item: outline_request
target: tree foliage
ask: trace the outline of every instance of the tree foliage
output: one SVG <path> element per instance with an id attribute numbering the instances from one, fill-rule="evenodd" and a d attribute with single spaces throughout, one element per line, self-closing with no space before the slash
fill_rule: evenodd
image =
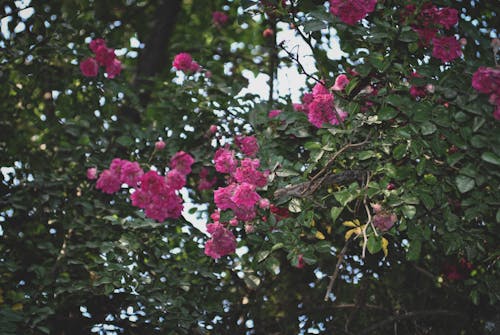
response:
<path id="1" fill-rule="evenodd" d="M 482 66 L 498 71 L 498 46 L 493 38 L 499 25 L 495 2 L 475 1 L 380 1 L 354 24 L 328 11 L 339 1 L 166 0 L 162 1 L 54 1 L 46 2 L 6 2 L 3 7 L 0 47 L 1 113 L 0 164 L 2 168 L 0 226 L 0 333 L 5 334 L 246 334 L 294 334 L 315 333 L 376 334 L 389 331 L 404 334 L 492 334 L 500 330 L 499 305 L 500 144 L 499 121 L 494 118 L 495 98 L 472 87 L 472 75 Z M 233 180 L 215 169 L 213 158 L 217 148 L 236 149 L 239 136 L 256 136 L 260 147 L 256 157 L 267 176 L 267 185 L 256 190 L 271 202 L 271 209 L 258 208 L 256 218 L 227 227 L 237 238 L 238 252 L 213 261 L 203 250 L 209 237 L 200 226 L 216 209 L 213 193 Z M 96 189 L 95 181 L 86 178 L 87 168 L 107 169 L 115 157 L 139 162 L 146 172 L 152 167 L 162 174 L 168 170 L 170 157 L 182 150 L 196 158 L 184 189 L 185 215 L 157 223 L 131 204 L 129 187 L 110 196 Z M 433 49 L 440 41 L 426 42 L 421 33 L 430 5 L 458 10 L 458 24 L 429 26 L 440 36 L 462 38 L 459 57 L 443 63 Z M 124 66 L 120 75 L 112 79 L 100 72 L 96 77 L 83 77 L 78 63 L 93 55 L 88 46 L 95 38 L 104 38 Z M 288 66 L 297 67 L 307 79 L 301 102 L 289 95 L 278 95 L 277 72 Z M 319 128 L 311 124 L 310 91 L 332 96 L 323 107 L 334 112 Z M 278 37 L 281 30 L 290 30 L 310 48 L 317 72 L 307 72 L 303 63 L 303 51 Z M 247 86 L 246 71 L 268 75 L 269 99 L 241 91 Z M 173 58 L 187 51 L 202 68 L 197 73 L 172 70 Z M 199 190 L 200 174 L 207 173 L 214 186 L 207 190 Z M 330 90 L 341 73 L 350 80 L 346 87 Z M 225 12 L 228 22 L 213 23 L 212 11 Z M 219 221 L 227 223 L 234 215 L 231 210 L 222 210 Z M 328 52 L 339 42 L 342 53 L 336 59 Z M 154 149 L 159 138 L 167 143 L 165 150 Z"/>

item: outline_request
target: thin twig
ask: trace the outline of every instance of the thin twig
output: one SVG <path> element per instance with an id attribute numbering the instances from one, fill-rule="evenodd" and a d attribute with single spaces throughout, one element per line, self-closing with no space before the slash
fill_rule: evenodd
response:
<path id="1" fill-rule="evenodd" d="M 358 143 L 349 143 L 337 151 L 327 163 L 322 170 L 319 171 L 316 175 L 311 178 L 311 182 L 314 181 L 323 175 L 327 171 L 331 168 L 330 167 L 338 156 L 343 152 L 350 148 L 357 147 L 364 145 L 368 143 L 368 139 L 370 135 L 368 135 L 366 139 L 362 142 Z"/>
<path id="2" fill-rule="evenodd" d="M 305 75 L 309 78 L 313 80 L 317 83 L 319 83 L 323 85 L 323 82 L 318 78 L 312 75 L 307 72 L 302 64 L 299 60 L 298 52 L 297 50 L 297 55 L 294 55 L 293 53 L 286 49 L 284 45 L 284 41 L 279 44 L 280 48 L 287 53 L 288 57 L 292 60 L 299 66 L 300 72 L 301 73 Z"/>
<path id="3" fill-rule="evenodd" d="M 348 239 L 345 244 L 343 248 L 337 257 L 338 257 L 337 263 L 336 264 L 335 269 L 331 277 L 330 276 L 330 281 L 325 294 L 324 301 L 328 301 L 329 296 L 333 288 L 333 286 L 338 275 L 340 267 L 344 258 L 344 256 L 347 251 L 350 242 Z"/>

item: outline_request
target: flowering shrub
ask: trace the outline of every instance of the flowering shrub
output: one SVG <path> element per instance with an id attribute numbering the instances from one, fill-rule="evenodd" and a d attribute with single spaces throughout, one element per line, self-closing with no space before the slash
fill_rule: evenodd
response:
<path id="1" fill-rule="evenodd" d="M 106 42 L 102 39 L 94 39 L 89 43 L 89 47 L 96 56 L 85 59 L 80 64 L 80 69 L 83 75 L 87 77 L 96 77 L 98 73 L 99 65 L 105 67 L 105 71 L 109 79 L 113 79 L 120 74 L 122 70 L 122 66 L 120 61 L 116 58 L 114 49 L 107 47 Z"/>
<path id="2" fill-rule="evenodd" d="M 50 2 L 18 2 L 3 6 L 5 20 L 0 38 L 1 79 L 13 84 L 1 93 L 3 137 L 0 141 L 3 180 L 0 219 L 0 329 L 7 334 L 167 333 L 178 334 L 288 334 L 317 333 L 376 334 L 380 333 L 487 334 L 498 328 L 498 240 L 500 167 L 498 67 L 500 43 L 497 39 L 495 5 L 486 1 L 238 1 L 215 0 L 205 7 L 195 2 L 146 2 L 68 2 L 58 6 Z M 73 76 L 77 57 L 82 75 L 94 79 L 102 66 L 110 79 L 120 74 L 120 81 L 91 81 Z M 90 59 L 84 42 L 97 32 L 120 46 L 120 62 L 103 38 L 90 40 Z M 288 92 L 282 85 L 283 77 L 305 84 Z M 259 85 L 261 96 L 252 90 L 254 78 L 266 78 Z M 171 67 L 186 74 L 178 77 Z"/>

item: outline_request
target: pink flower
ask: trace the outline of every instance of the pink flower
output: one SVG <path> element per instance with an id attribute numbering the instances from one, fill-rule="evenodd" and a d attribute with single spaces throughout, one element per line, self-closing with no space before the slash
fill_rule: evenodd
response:
<path id="1" fill-rule="evenodd" d="M 296 267 L 299 269 L 300 269 L 304 268 L 305 264 L 305 262 L 302 254 L 299 254 L 297 258 L 297 263 Z"/>
<path id="2" fill-rule="evenodd" d="M 339 124 L 339 120 L 337 118 L 337 114 L 334 109 L 333 99 L 333 95 L 329 94 L 324 94 L 315 96 L 313 102 L 309 105 L 309 109 L 308 118 L 311 123 L 318 128 L 321 128 L 324 123 L 328 123 L 334 125 Z M 342 121 L 346 119 L 347 113 L 343 111 L 339 110 L 337 111 Z"/>
<path id="3" fill-rule="evenodd" d="M 492 68 L 486 67 L 479 67 L 473 75 L 472 80 L 472 87 L 479 92 L 487 94 L 496 93 L 500 96 L 500 70 Z"/>
<path id="4" fill-rule="evenodd" d="M 82 73 L 85 77 L 96 77 L 98 73 L 98 69 L 99 67 L 97 61 L 93 58 L 88 58 L 81 62 L 80 63 L 80 69 Z"/>
<path id="5" fill-rule="evenodd" d="M 209 128 L 210 135 L 211 134 L 215 134 L 217 131 L 217 126 L 215 125 L 211 125 Z"/>
<path id="6" fill-rule="evenodd" d="M 95 57 L 98 64 L 106 67 L 112 64 L 115 57 L 114 49 L 110 48 L 108 48 L 104 45 L 99 45 L 101 46 L 98 46 L 95 52 L 96 56 Z"/>
<path id="7" fill-rule="evenodd" d="M 441 9 L 437 12 L 437 17 L 438 23 L 442 25 L 447 29 L 451 28 L 453 26 L 458 23 L 458 12 L 455 8 L 446 7 Z"/>
<path id="8" fill-rule="evenodd" d="M 268 114 L 268 118 L 274 118 L 281 114 L 282 112 L 282 110 L 270 110 Z"/>
<path id="9" fill-rule="evenodd" d="M 206 242 L 205 247 L 205 254 L 213 259 L 217 259 L 223 256 L 228 255 L 235 252 L 236 246 L 236 239 L 233 233 L 220 224 L 208 224 L 207 227 L 207 231 L 209 231 L 211 235 L 211 239 Z"/>
<path id="10" fill-rule="evenodd" d="M 462 55 L 461 46 L 458 40 L 453 36 L 445 37 L 436 37 L 432 39 L 433 45 L 433 49 L 432 56 L 439 59 L 443 62 L 448 62 L 454 60 Z"/>
<path id="11" fill-rule="evenodd" d="M 217 181 L 216 177 L 215 177 L 210 180 L 208 178 L 208 171 L 204 166 L 199 173 L 200 179 L 198 185 L 198 190 L 203 191 L 201 190 L 206 190 L 210 189 L 214 186 Z"/>
<path id="12" fill-rule="evenodd" d="M 350 81 L 349 80 L 345 74 L 341 74 L 336 78 L 334 86 L 331 89 L 331 90 L 336 91 L 340 91 L 344 90 L 347 85 L 348 85 Z"/>
<path id="13" fill-rule="evenodd" d="M 236 144 L 243 154 L 249 157 L 251 157 L 255 156 L 259 149 L 258 143 L 256 137 L 254 136 L 243 136 L 245 137 L 238 136 L 235 140 Z"/>
<path id="14" fill-rule="evenodd" d="M 122 166 L 128 161 L 117 158 L 114 158 L 111 163 L 110 166 L 110 170 L 115 174 L 118 176 L 121 176 L 121 172 Z"/>
<path id="15" fill-rule="evenodd" d="M 116 58 L 112 60 L 112 62 L 108 65 L 106 67 L 106 72 L 109 79 L 113 79 L 114 78 L 120 74 L 122 70 L 122 66 L 120 61 Z"/>
<path id="16" fill-rule="evenodd" d="M 236 218 L 232 218 L 231 220 L 230 218 L 229 224 L 232 226 L 238 226 L 238 219 Z"/>
<path id="17" fill-rule="evenodd" d="M 331 93 L 329 91 L 323 82 L 319 83 L 316 83 L 312 90 L 312 92 L 313 98 L 318 95 L 329 94 Z"/>
<path id="18" fill-rule="evenodd" d="M 413 27 L 413 29 L 419 36 L 419 43 L 420 43 L 424 46 L 428 46 L 432 40 L 436 35 L 438 30 L 433 28 L 427 28 Z"/>
<path id="19" fill-rule="evenodd" d="M 373 203 L 375 204 L 370 204 L 372 208 L 374 213 L 376 214 L 382 211 L 382 205 L 378 203 Z"/>
<path id="20" fill-rule="evenodd" d="M 155 171 L 148 171 L 148 172 L 144 174 L 141 178 L 140 183 L 141 190 L 148 193 L 152 194 L 157 194 L 167 187 L 165 179 L 161 176 Z"/>
<path id="21" fill-rule="evenodd" d="M 215 204 L 218 208 L 222 210 L 233 209 L 236 207 L 232 199 L 232 197 L 236 189 L 237 185 L 237 184 L 232 183 L 234 184 L 231 184 L 226 187 L 220 187 L 216 190 L 214 192 L 214 200 Z"/>
<path id="22" fill-rule="evenodd" d="M 98 179 L 96 184 L 96 188 L 101 190 L 105 193 L 112 194 L 116 192 L 120 189 L 121 186 L 120 175 L 112 172 L 111 170 L 106 169 L 100 174 L 99 179 Z"/>
<path id="23" fill-rule="evenodd" d="M 397 216 L 395 214 L 387 213 L 380 212 L 373 216 L 373 223 L 375 227 L 382 231 L 386 231 L 390 229 L 394 224 L 397 220 Z"/>
<path id="24" fill-rule="evenodd" d="M 426 91 L 425 87 L 417 86 L 411 86 L 409 91 L 411 96 L 415 98 L 420 97 L 425 97 L 426 93 Z"/>
<path id="25" fill-rule="evenodd" d="M 496 120 L 500 121 L 500 105 L 497 105 L 495 110 L 493 114 L 493 116 Z"/>
<path id="26" fill-rule="evenodd" d="M 224 26 L 227 22 L 229 18 L 224 12 L 216 11 L 212 13 L 212 21 L 215 26 L 220 27 Z"/>
<path id="27" fill-rule="evenodd" d="M 199 70 L 200 69 L 199 65 L 195 62 L 193 60 L 190 54 L 188 53 L 180 53 L 175 56 L 173 63 L 173 67 L 177 70 L 187 72 L 195 72 Z"/>
<path id="28" fill-rule="evenodd" d="M 244 182 L 238 185 L 234 188 L 234 193 L 230 199 L 231 201 L 239 207 L 248 208 L 253 208 L 258 201 L 259 201 L 260 197 L 256 191 L 255 193 L 255 186 L 248 183 Z"/>
<path id="29" fill-rule="evenodd" d="M 155 143 L 155 149 L 158 151 L 160 151 L 164 149 L 166 145 L 166 143 L 164 141 L 160 140 Z"/>
<path id="30" fill-rule="evenodd" d="M 268 209 L 270 205 L 270 203 L 269 199 L 265 198 L 262 198 L 260 199 L 258 204 L 259 208 L 264 209 Z"/>
<path id="31" fill-rule="evenodd" d="M 133 162 L 125 161 L 121 166 L 121 172 L 120 176 L 121 182 L 126 184 L 131 187 L 135 187 L 140 180 L 144 173 L 140 166 L 138 162 Z"/>
<path id="32" fill-rule="evenodd" d="M 267 183 L 267 176 L 261 172 L 257 170 L 260 164 L 259 159 L 254 159 L 246 158 L 241 161 L 241 166 L 237 168 L 235 174 L 234 172 L 234 177 L 237 181 L 241 183 L 245 182 L 254 185 L 258 187 L 264 187 Z"/>
<path id="33" fill-rule="evenodd" d="M 191 167 L 194 162 L 194 160 L 192 156 L 187 153 L 183 151 L 179 151 L 171 158 L 170 163 L 170 167 L 177 170 L 181 173 L 185 175 L 191 173 Z"/>
<path id="34" fill-rule="evenodd" d="M 133 206 L 138 207 L 144 209 L 151 203 L 151 194 L 142 190 L 143 189 L 137 188 L 130 196 L 132 203 Z"/>
<path id="35" fill-rule="evenodd" d="M 98 47 L 102 46 L 106 46 L 106 43 L 104 39 L 98 38 L 93 40 L 92 40 L 89 45 L 89 47 L 92 51 L 92 52 L 96 53 Z"/>
<path id="36" fill-rule="evenodd" d="M 98 179 L 97 178 L 97 169 L 94 167 L 90 168 L 88 168 L 86 173 L 87 179 L 92 180 Z"/>
<path id="37" fill-rule="evenodd" d="M 216 171 L 223 173 L 233 173 L 236 168 L 238 163 L 234 155 L 234 151 L 222 148 L 221 148 L 216 151 L 214 158 L 215 166 Z"/>
<path id="38" fill-rule="evenodd" d="M 167 174 L 167 185 L 173 189 L 175 190 L 179 190 L 183 188 L 185 186 L 186 182 L 186 176 L 178 171 L 178 170 L 175 169 L 170 171 Z"/>
<path id="39" fill-rule="evenodd" d="M 377 2 L 376 0 L 330 0 L 330 12 L 334 15 L 339 17 L 341 21 L 349 25 L 353 25 L 357 22 L 364 18 L 367 14 L 373 11 Z"/>

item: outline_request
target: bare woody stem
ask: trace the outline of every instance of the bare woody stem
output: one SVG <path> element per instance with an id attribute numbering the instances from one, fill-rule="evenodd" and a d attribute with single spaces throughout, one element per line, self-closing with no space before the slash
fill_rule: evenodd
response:
<path id="1" fill-rule="evenodd" d="M 330 281 L 325 294 L 324 301 L 328 301 L 329 296 L 333 288 L 335 281 L 338 276 L 340 268 L 341 265 L 348 248 L 350 241 L 346 241 L 346 242 L 343 248 L 336 258 L 338 258 L 335 267 L 334 271 L 331 277 L 330 276 Z"/>

